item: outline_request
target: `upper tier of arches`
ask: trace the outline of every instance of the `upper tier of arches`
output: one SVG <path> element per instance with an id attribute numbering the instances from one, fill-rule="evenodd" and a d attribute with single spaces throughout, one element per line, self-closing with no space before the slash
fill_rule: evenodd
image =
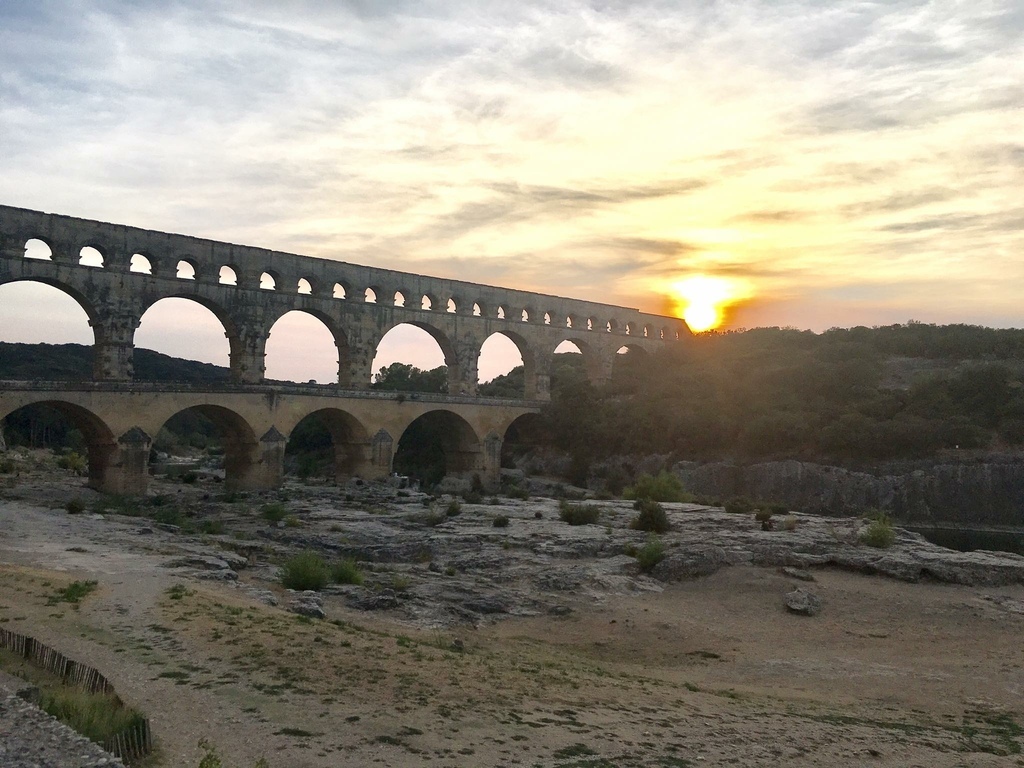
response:
<path id="1" fill-rule="evenodd" d="M 643 345 L 651 351 L 661 344 L 690 336 L 683 320 L 644 314 L 632 309 L 365 267 L 50 215 L 0 206 L 0 284 L 28 279 L 57 287 L 71 295 L 88 314 L 97 341 L 95 379 L 131 380 L 134 334 L 145 310 L 164 298 L 179 297 L 196 301 L 217 315 L 229 340 L 232 378 L 241 384 L 264 381 L 266 341 L 276 320 L 294 310 L 317 317 L 330 330 L 339 353 L 339 385 L 358 389 L 369 386 L 373 355 L 383 336 L 404 322 L 426 330 L 443 349 L 453 393 L 475 394 L 479 351 L 488 337 L 499 332 L 516 342 L 528 371 L 527 399 L 546 397 L 546 361 L 562 340 L 573 339 L 592 356 L 590 367 L 596 380 L 610 376 L 614 353 L 625 343 Z"/>

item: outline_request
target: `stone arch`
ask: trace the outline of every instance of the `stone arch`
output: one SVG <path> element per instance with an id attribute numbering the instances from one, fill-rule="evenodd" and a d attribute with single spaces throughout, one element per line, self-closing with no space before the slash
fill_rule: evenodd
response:
<path id="1" fill-rule="evenodd" d="M 615 333 L 618 329 L 618 324 L 616 320 L 612 319 L 606 322 L 604 330 L 609 333 Z"/>
<path id="2" fill-rule="evenodd" d="M 209 311 L 221 326 L 228 343 L 228 362 L 233 374 L 244 353 L 243 347 L 238 328 L 230 314 L 219 304 L 201 296 L 186 294 L 176 292 L 157 297 L 142 309 L 138 317 L 138 322 L 132 334 L 132 346 L 138 346 L 136 337 L 143 324 L 146 314 L 154 307 L 166 299 L 183 299 L 194 303 Z M 178 354 L 176 351 L 170 354 Z M 190 329 L 181 329 L 185 331 Z"/>
<path id="3" fill-rule="evenodd" d="M 299 419 L 289 433 L 289 441 L 285 453 L 286 457 L 294 457 L 299 473 L 303 471 L 303 457 L 310 457 L 316 462 L 329 452 L 330 468 L 336 481 L 353 476 L 366 476 L 371 473 L 369 448 L 370 438 L 365 425 L 349 413 L 340 409 L 329 407 L 310 412 Z"/>
<path id="4" fill-rule="evenodd" d="M 274 291 L 278 290 L 280 280 L 280 276 L 275 272 L 268 270 L 262 272 L 260 277 L 259 284 L 259 289 Z"/>
<path id="5" fill-rule="evenodd" d="M 406 307 L 408 291 L 400 289 L 395 292 L 393 299 L 394 306 L 403 308 Z"/>
<path id="6" fill-rule="evenodd" d="M 430 293 L 424 293 L 421 298 L 419 309 L 426 311 L 434 311 L 438 304 L 436 296 Z"/>
<path id="7" fill-rule="evenodd" d="M 262 475 L 269 470 L 279 477 L 280 467 L 262 467 L 260 442 L 254 429 L 245 418 L 235 411 L 219 405 L 207 404 L 199 404 L 180 409 L 171 414 L 160 423 L 161 428 L 178 415 L 187 411 L 197 412 L 211 421 L 217 429 L 223 451 L 223 467 L 225 474 L 225 486 L 228 490 L 264 487 L 271 487 L 276 484 L 277 476 L 274 483 L 267 483 Z"/>
<path id="8" fill-rule="evenodd" d="M 33 236 L 26 239 L 24 243 L 24 258 L 37 260 L 54 261 L 54 252 L 52 243 L 46 238 L 38 236 Z"/>
<path id="9" fill-rule="evenodd" d="M 338 357 L 338 370 L 335 382 L 343 386 L 348 385 L 351 371 L 350 358 L 350 347 L 345 333 L 336 320 L 326 313 L 310 308 L 286 308 L 271 319 L 268 319 L 268 339 L 274 327 L 281 319 L 290 314 L 297 313 L 313 317 L 325 326 L 332 338 Z"/>
<path id="10" fill-rule="evenodd" d="M 221 266 L 218 272 L 218 283 L 224 285 L 237 286 L 239 271 L 236 266 L 228 264 Z"/>
<path id="11" fill-rule="evenodd" d="M 71 297 L 85 312 L 94 331 L 94 339 L 99 319 L 98 313 L 89 298 L 75 287 L 69 284 L 53 278 L 32 276 L 6 279 L 0 278 L 0 285 L 12 284 L 22 282 L 43 284 L 57 289 Z"/>
<path id="12" fill-rule="evenodd" d="M 383 295 L 381 288 L 374 286 L 367 286 L 363 293 L 363 297 L 364 303 L 370 303 L 374 304 L 378 303 L 379 297 Z"/>
<path id="13" fill-rule="evenodd" d="M 453 383 L 461 381 L 461 367 L 452 342 L 444 332 L 427 321 L 400 320 L 383 329 L 374 346 L 374 357 L 376 357 L 382 343 L 389 333 L 403 325 L 411 326 L 426 332 L 437 344 L 443 356 L 444 364 L 447 368 L 447 379 L 450 394 L 458 394 L 453 392 Z"/>
<path id="14" fill-rule="evenodd" d="M 526 413 L 513 420 L 506 428 L 503 433 L 500 459 L 500 467 L 510 469 L 515 467 L 515 459 L 521 454 L 522 450 L 533 444 L 533 438 L 541 432 L 545 423 L 544 417 L 538 413 Z"/>
<path id="15" fill-rule="evenodd" d="M 115 455 L 118 447 L 116 437 L 105 421 L 94 412 L 80 405 L 56 399 L 22 404 L 0 413 L 0 422 L 27 407 L 43 407 L 57 412 L 82 433 L 87 446 L 88 477 L 87 486 L 99 490 L 112 490 Z"/>
<path id="16" fill-rule="evenodd" d="M 332 293 L 332 298 L 343 300 L 348 298 L 351 289 L 343 282 L 334 282 Z"/>
<path id="17" fill-rule="evenodd" d="M 129 259 L 129 272 L 133 273 L 153 275 L 155 261 L 149 256 L 140 252 L 134 252 Z"/>
<path id="18" fill-rule="evenodd" d="M 199 272 L 197 264 L 194 259 L 187 257 L 183 257 L 177 261 L 175 273 L 175 277 L 179 279 L 192 280 L 198 280 L 199 276 Z"/>
<path id="19" fill-rule="evenodd" d="M 480 302 L 478 301 L 473 303 L 472 310 L 472 315 L 476 317 L 486 316 L 486 307 Z"/>
<path id="20" fill-rule="evenodd" d="M 315 282 L 313 279 L 306 277 L 300 277 L 296 284 L 296 293 L 299 295 L 314 295 L 316 292 L 316 287 Z"/>
<path id="21" fill-rule="evenodd" d="M 106 253 L 104 249 L 94 244 L 86 244 L 79 251 L 78 264 L 84 266 L 95 268 L 104 268 L 106 261 Z"/>
<path id="22" fill-rule="evenodd" d="M 455 297 L 449 297 L 446 303 L 445 311 L 450 314 L 457 314 L 458 312 L 459 303 Z"/>
<path id="23" fill-rule="evenodd" d="M 612 359 L 612 369 L 611 374 L 613 378 L 635 370 L 638 365 L 642 365 L 649 358 L 649 352 L 643 345 L 634 343 L 627 343 L 620 346 L 616 351 Z"/>
<path id="24" fill-rule="evenodd" d="M 484 469 L 481 441 L 472 425 L 461 416 L 446 409 L 438 409 L 427 412 L 410 422 L 403 431 L 398 441 L 393 462 L 394 471 L 420 480 L 426 488 L 434 486 L 447 476 L 469 479 L 475 473 L 483 473 Z"/>
<path id="25" fill-rule="evenodd" d="M 605 365 L 596 348 L 580 337 L 573 335 L 563 337 L 551 351 L 551 355 L 564 354 L 556 351 L 567 343 L 575 346 L 582 358 L 588 380 L 592 383 L 600 383 L 606 381 L 608 377 L 605 372 Z"/>
<path id="26" fill-rule="evenodd" d="M 508 305 L 504 304 L 499 304 L 496 311 L 496 315 L 498 319 L 508 319 L 511 310 L 509 309 Z"/>
<path id="27" fill-rule="evenodd" d="M 531 322 L 534 314 L 534 310 L 530 307 L 524 307 L 521 311 L 520 318 L 521 322 L 527 323 Z"/>
<path id="28" fill-rule="evenodd" d="M 552 319 L 556 314 L 552 311 L 548 311 L 543 314 L 543 325 L 552 325 Z"/>
<path id="29" fill-rule="evenodd" d="M 642 330 L 642 334 L 644 338 L 654 338 L 654 330 L 653 326 L 649 324 L 645 324 Z"/>
<path id="30" fill-rule="evenodd" d="M 511 330 L 502 329 L 491 334 L 482 342 L 477 354 L 477 367 L 479 371 L 479 364 L 484 352 L 483 348 L 489 340 L 496 336 L 503 336 L 512 342 L 518 351 L 522 361 L 523 375 L 523 387 L 519 394 L 527 399 L 534 399 L 537 395 L 537 361 L 533 348 L 523 336 Z"/>

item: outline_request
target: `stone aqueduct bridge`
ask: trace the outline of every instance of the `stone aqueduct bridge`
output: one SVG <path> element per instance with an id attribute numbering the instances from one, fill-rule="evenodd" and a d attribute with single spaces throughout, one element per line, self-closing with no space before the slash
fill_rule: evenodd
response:
<path id="1" fill-rule="evenodd" d="M 286 436 L 306 416 L 319 413 L 332 433 L 339 476 L 382 477 L 390 473 L 395 449 L 404 430 L 419 417 L 441 419 L 447 429 L 446 462 L 450 473 L 478 472 L 490 484 L 498 480 L 502 440 L 511 423 L 548 399 L 553 350 L 568 339 L 581 350 L 589 377 L 597 383 L 609 379 L 616 353 L 623 347 L 646 352 L 690 336 L 684 321 L 615 306 L 356 265 L 0 205 L 0 284 L 33 280 L 64 290 L 84 308 L 94 333 L 94 369 L 92 382 L 0 382 L 0 419 L 28 404 L 45 404 L 64 412 L 84 434 L 89 446 L 89 485 L 113 493 L 145 492 L 152 436 L 175 414 L 192 407 L 214 420 L 224 436 L 226 479 L 231 488 L 272 488 L 281 483 Z M 167 297 L 189 298 L 212 311 L 224 326 L 230 349 L 231 385 L 196 388 L 133 381 L 134 335 L 147 308 Z M 264 382 L 265 347 L 273 325 L 284 314 L 297 310 L 315 316 L 329 328 L 339 352 L 337 386 L 283 386 Z M 448 370 L 450 396 L 370 391 L 372 361 L 383 335 L 399 324 L 411 324 L 431 334 L 442 350 Z M 496 332 L 514 341 L 524 361 L 526 388 L 523 400 L 477 398 L 477 363 L 483 342 Z M 31 241 L 43 242 L 42 254 L 26 246 Z"/>

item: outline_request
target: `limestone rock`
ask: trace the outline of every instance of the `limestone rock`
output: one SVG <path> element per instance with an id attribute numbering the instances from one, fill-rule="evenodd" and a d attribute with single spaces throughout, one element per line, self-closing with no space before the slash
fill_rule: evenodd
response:
<path id="1" fill-rule="evenodd" d="M 296 595 L 288 604 L 288 610 L 293 613 L 311 618 L 326 619 L 326 613 L 324 612 L 322 596 L 315 591 L 307 590 Z"/>
<path id="2" fill-rule="evenodd" d="M 820 598 L 816 595 L 801 588 L 791 591 L 784 596 L 785 607 L 791 612 L 803 615 L 814 616 L 820 612 L 822 603 Z"/>
<path id="3" fill-rule="evenodd" d="M 674 581 L 711 575 L 721 568 L 727 561 L 726 553 L 721 547 L 710 545 L 699 545 L 694 547 L 688 547 L 667 556 L 652 569 L 652 576 L 662 581 Z"/>
<path id="4" fill-rule="evenodd" d="M 790 566 L 785 566 L 781 568 L 781 572 L 785 575 L 798 580 L 810 582 L 815 581 L 815 577 L 808 571 L 803 569 Z"/>

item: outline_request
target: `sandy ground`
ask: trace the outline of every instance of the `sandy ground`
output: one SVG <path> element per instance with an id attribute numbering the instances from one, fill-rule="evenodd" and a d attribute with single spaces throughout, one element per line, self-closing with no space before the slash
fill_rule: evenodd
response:
<path id="1" fill-rule="evenodd" d="M 818 571 L 812 588 L 825 601 L 821 615 L 809 618 L 786 613 L 780 598 L 794 583 L 773 569 L 730 567 L 707 578 L 671 585 L 659 594 L 580 596 L 567 616 L 509 618 L 484 626 L 426 631 L 328 599 L 326 622 L 305 619 L 254 601 L 237 585 L 185 579 L 163 566 L 175 549 L 174 535 L 139 535 L 137 520 L 69 515 L 54 502 L 29 494 L 22 500 L 0 500 L 0 621 L 4 627 L 33 635 L 102 670 L 125 699 L 149 715 L 162 748 L 156 765 L 197 767 L 203 737 L 216 744 L 228 767 L 248 768 L 263 756 L 272 768 L 351 765 L 510 766 L 1024 766 L 1024 587 L 979 588 L 905 583 L 835 571 Z M 57 588 L 75 579 L 96 579 L 100 587 L 78 607 L 46 604 Z M 188 588 L 177 600 L 167 590 L 176 583 Z"/>

